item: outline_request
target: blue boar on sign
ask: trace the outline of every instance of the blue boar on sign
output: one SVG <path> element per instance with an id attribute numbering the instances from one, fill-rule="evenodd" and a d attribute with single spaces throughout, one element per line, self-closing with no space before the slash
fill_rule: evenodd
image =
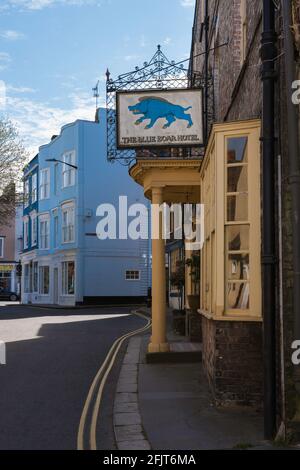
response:
<path id="1" fill-rule="evenodd" d="M 165 129 L 170 127 L 177 119 L 184 120 L 188 122 L 188 128 L 193 127 L 193 122 L 190 114 L 184 114 L 190 109 L 192 109 L 192 106 L 185 108 L 179 105 L 175 105 L 164 99 L 155 97 L 144 97 L 140 98 L 138 103 L 132 106 L 129 106 L 128 109 L 135 115 L 144 115 L 135 122 L 136 125 L 140 125 L 144 120 L 150 120 L 150 123 L 144 129 L 151 129 L 155 124 L 157 120 L 161 118 L 165 118 L 167 122 L 163 127 Z"/>

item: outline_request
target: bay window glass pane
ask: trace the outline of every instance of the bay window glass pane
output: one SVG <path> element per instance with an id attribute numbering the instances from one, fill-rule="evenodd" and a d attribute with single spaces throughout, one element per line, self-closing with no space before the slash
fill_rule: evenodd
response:
<path id="1" fill-rule="evenodd" d="M 249 280 L 249 254 L 230 254 L 227 260 L 228 272 L 227 277 L 228 275 L 228 280 Z"/>
<path id="2" fill-rule="evenodd" d="M 247 148 L 248 138 L 246 137 L 236 137 L 234 138 L 228 138 L 227 141 L 227 163 L 230 164 L 241 163 L 245 163 L 248 161 Z"/>
<path id="3" fill-rule="evenodd" d="M 227 199 L 227 220 L 228 222 L 232 222 L 247 221 L 248 219 L 248 194 L 239 194 L 235 196 L 228 196 Z"/>
<path id="4" fill-rule="evenodd" d="M 227 177 L 227 192 L 230 193 L 234 193 L 247 192 L 248 190 L 248 166 L 246 165 L 242 165 L 244 166 L 228 167 L 227 172 L 228 170 Z"/>
<path id="5" fill-rule="evenodd" d="M 229 251 L 249 251 L 249 235 L 250 229 L 249 225 L 235 225 L 226 227 L 226 231 L 227 249 Z"/>
<path id="6" fill-rule="evenodd" d="M 227 290 L 227 308 L 231 310 L 249 310 L 249 282 L 238 282 L 240 283 L 229 282 Z"/>

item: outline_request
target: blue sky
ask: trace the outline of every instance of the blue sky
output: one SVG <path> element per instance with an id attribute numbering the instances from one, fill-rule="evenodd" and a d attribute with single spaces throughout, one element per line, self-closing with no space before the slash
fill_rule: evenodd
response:
<path id="1" fill-rule="evenodd" d="M 108 66 L 113 77 L 131 70 L 152 57 L 156 49 L 157 44 L 161 44 L 164 52 L 171 59 L 180 60 L 189 56 L 195 0 L 0 0 L 0 79 L 6 84 L 6 107 L 0 111 L 15 122 L 31 156 L 35 153 L 40 145 L 48 142 L 52 134 L 58 133 L 61 126 L 78 118 L 94 119 L 95 102 L 92 96 L 92 88 L 100 79 L 100 104 L 105 104 L 105 71 Z"/>

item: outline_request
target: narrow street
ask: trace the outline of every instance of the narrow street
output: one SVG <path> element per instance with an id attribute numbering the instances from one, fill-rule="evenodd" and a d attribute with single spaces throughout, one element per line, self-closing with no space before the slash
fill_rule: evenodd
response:
<path id="1" fill-rule="evenodd" d="M 14 450 L 37 449 L 76 449 L 78 428 L 82 411 L 91 383 L 104 360 L 113 342 L 120 336 L 132 330 L 142 327 L 146 323 L 143 319 L 130 314 L 131 309 L 126 307 L 71 310 L 27 307 L 0 303 L 0 340 L 6 342 L 6 365 L 0 365 L 0 414 L 1 418 L 0 449 Z M 118 367 L 124 348 L 122 348 L 105 388 L 100 413 L 97 436 L 99 449 L 111 449 L 115 448 L 112 426 L 112 408 L 115 385 L 118 375 Z"/>

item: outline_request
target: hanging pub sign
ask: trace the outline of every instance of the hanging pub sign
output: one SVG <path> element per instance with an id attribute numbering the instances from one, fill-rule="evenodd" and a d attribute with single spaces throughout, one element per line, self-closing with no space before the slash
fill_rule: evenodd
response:
<path id="1" fill-rule="evenodd" d="M 203 122 L 202 89 L 178 89 L 162 91 L 158 90 L 126 92 L 117 92 L 117 147 L 120 149 L 131 149 L 155 147 L 194 147 L 203 145 Z"/>

